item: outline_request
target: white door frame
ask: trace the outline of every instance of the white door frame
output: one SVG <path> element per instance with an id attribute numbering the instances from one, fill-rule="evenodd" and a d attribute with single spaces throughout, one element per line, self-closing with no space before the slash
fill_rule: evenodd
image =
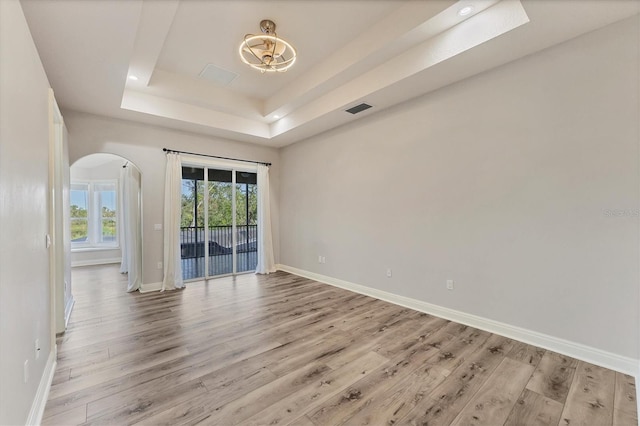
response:
<path id="1" fill-rule="evenodd" d="M 66 328 L 66 312 L 65 287 L 71 283 L 65 283 L 65 267 L 69 254 L 65 252 L 64 244 L 65 234 L 63 193 L 65 176 L 64 123 L 63 118 L 56 101 L 53 90 L 49 88 L 49 241 L 50 245 L 49 264 L 51 320 L 51 336 L 52 348 L 55 348 L 56 334 L 64 332 Z"/>

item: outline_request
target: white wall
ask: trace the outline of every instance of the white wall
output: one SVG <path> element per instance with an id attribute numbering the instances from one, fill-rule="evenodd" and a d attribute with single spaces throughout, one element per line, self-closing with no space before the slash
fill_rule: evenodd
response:
<path id="1" fill-rule="evenodd" d="M 70 171 L 71 181 L 112 180 L 119 180 L 122 166 L 125 162 L 124 160 L 115 160 L 108 163 L 100 165 L 96 167 L 86 168 L 73 164 Z M 71 253 L 71 266 L 84 266 L 111 263 L 119 263 L 121 260 L 121 248 L 105 249 L 95 249 L 74 249 Z"/>
<path id="2" fill-rule="evenodd" d="M 49 277 L 49 254 L 45 246 L 45 235 L 48 231 L 48 153 L 49 137 L 48 114 L 48 92 L 49 84 L 24 17 L 20 4 L 17 0 L 1 0 L 0 6 L 0 226 L 0 424 L 25 424 L 51 349 L 51 315 Z M 23 384 L 23 362 L 29 360 L 29 381 Z M 40 339 L 41 353 L 39 359 L 35 360 L 34 339 Z"/>
<path id="3" fill-rule="evenodd" d="M 280 263 L 546 334 L 632 358 L 638 358 L 639 206 L 639 50 L 638 21 L 634 17 L 337 129 L 281 150 Z M 632 210 L 619 217 L 607 216 L 607 209 Z M 455 291 L 445 290 L 446 279 L 455 279 Z M 326 256 L 326 264 L 317 264 L 318 255 Z M 385 277 L 386 268 L 393 268 L 393 278 Z"/>
<path id="4" fill-rule="evenodd" d="M 162 271 L 156 268 L 157 262 L 162 261 L 163 255 L 163 232 L 154 230 L 154 224 L 163 224 L 163 202 L 164 198 L 165 158 L 164 147 L 179 150 L 229 157 L 268 162 L 273 162 L 270 173 L 271 179 L 272 224 L 274 232 L 274 248 L 276 256 L 279 250 L 278 229 L 279 173 L 278 163 L 279 153 L 275 149 L 172 130 L 160 127 L 136 123 L 72 111 L 62 111 L 69 131 L 70 163 L 88 154 L 101 152 L 119 155 L 133 162 L 139 168 L 142 175 L 143 209 L 142 229 L 143 237 L 143 277 L 145 285 L 162 281 Z"/>

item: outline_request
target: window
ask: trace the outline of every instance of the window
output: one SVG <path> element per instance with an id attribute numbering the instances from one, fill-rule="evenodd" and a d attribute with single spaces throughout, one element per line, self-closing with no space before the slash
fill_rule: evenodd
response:
<path id="1" fill-rule="evenodd" d="M 70 189 L 70 204 L 71 236 L 72 248 L 101 248 L 118 246 L 117 217 L 117 181 L 102 181 L 98 182 L 72 182 Z"/>
<path id="2" fill-rule="evenodd" d="M 72 184 L 70 191 L 70 202 L 71 206 L 70 210 L 71 226 L 71 238 L 72 244 L 83 243 L 88 243 L 88 216 L 89 204 L 88 200 L 89 184 Z"/>

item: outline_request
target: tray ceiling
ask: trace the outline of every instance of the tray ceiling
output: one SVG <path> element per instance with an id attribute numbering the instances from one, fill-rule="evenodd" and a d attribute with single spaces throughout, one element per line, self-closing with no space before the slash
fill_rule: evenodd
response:
<path id="1" fill-rule="evenodd" d="M 22 0 L 23 7 L 50 82 L 62 107 L 270 146 L 285 146 L 516 59 L 638 13 L 639 2 L 610 0 L 579 2 L 568 0 L 421 0 L 375 0 L 238 1 L 164 0 L 95 1 L 60 0 L 54 1 Z M 246 33 L 258 34 L 261 19 L 270 19 L 277 23 L 277 32 L 298 49 L 298 62 L 286 73 L 259 73 L 241 62 L 236 49 Z M 345 110 L 364 102 L 374 107 L 357 114 L 347 114 Z M 469 5 L 473 12 L 462 17 L 459 11 Z M 208 79 L 199 76 L 208 64 Z"/>

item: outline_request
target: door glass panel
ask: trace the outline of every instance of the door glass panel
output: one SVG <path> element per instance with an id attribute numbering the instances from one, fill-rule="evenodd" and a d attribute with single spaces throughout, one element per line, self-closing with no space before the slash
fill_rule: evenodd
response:
<path id="1" fill-rule="evenodd" d="M 255 173 L 243 172 L 236 172 L 236 241 L 237 263 L 237 272 L 243 272 L 255 270 L 257 265 L 257 176 Z"/>
<path id="2" fill-rule="evenodd" d="M 187 280 L 204 277 L 205 268 L 204 261 L 204 175 L 204 168 L 182 167 L 182 186 L 180 242 L 183 277 L 183 279 Z"/>
<path id="3" fill-rule="evenodd" d="M 232 204 L 232 172 L 225 170 L 208 169 L 208 193 L 209 197 L 208 204 L 209 260 L 209 268 L 208 275 L 213 276 L 233 273 L 233 250 L 232 231 L 233 227 Z"/>

